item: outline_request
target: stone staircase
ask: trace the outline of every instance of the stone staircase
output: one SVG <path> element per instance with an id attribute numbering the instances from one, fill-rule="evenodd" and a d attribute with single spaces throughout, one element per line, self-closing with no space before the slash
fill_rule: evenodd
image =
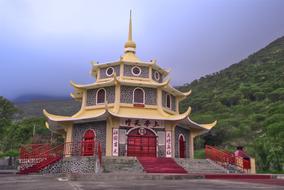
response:
<path id="1" fill-rule="evenodd" d="M 175 158 L 176 163 L 177 163 L 181 166 L 189 173 L 228 173 L 228 171 L 224 168 L 218 165 L 212 161 L 211 160 L 203 159 L 189 159 Z"/>
<path id="2" fill-rule="evenodd" d="M 148 173 L 163 173 L 182 174 L 186 174 L 187 172 L 185 169 L 178 164 L 177 164 L 173 158 L 165 158 L 147 157 L 138 157 L 138 159 L 144 169 L 145 172 Z"/>
<path id="3" fill-rule="evenodd" d="M 136 157 L 103 157 L 102 164 L 104 174 L 105 173 L 124 173 L 128 172 L 137 173 L 143 173 L 143 168 L 139 162 Z"/>

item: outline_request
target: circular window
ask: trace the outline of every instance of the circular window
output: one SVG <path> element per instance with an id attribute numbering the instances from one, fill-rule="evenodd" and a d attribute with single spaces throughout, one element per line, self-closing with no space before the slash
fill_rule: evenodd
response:
<path id="1" fill-rule="evenodd" d="M 157 70 L 156 72 L 155 70 L 154 75 L 155 80 L 158 80 L 156 81 L 160 80 L 160 74 Z"/>
<path id="2" fill-rule="evenodd" d="M 132 67 L 132 71 L 131 69 L 133 75 L 135 76 L 139 76 L 141 73 L 141 68 L 140 68 L 136 66 Z"/>
<path id="3" fill-rule="evenodd" d="M 114 68 L 112 67 L 108 67 L 106 70 L 106 75 L 108 76 L 112 76 L 114 72 Z"/>

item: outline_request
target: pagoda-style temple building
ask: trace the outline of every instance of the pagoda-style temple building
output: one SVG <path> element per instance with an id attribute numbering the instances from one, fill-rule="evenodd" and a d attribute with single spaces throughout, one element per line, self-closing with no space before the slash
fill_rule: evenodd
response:
<path id="1" fill-rule="evenodd" d="M 169 71 L 162 68 L 157 64 L 156 60 L 147 61 L 143 61 L 138 58 L 136 54 L 136 44 L 132 38 L 132 22 L 130 16 L 128 39 L 124 46 L 124 53 L 118 60 L 105 63 L 101 63 L 93 62 L 91 73 L 96 80 L 90 84 L 78 84 L 71 81 L 74 91 L 71 95 L 75 100 L 81 101 L 81 108 L 77 113 L 72 116 L 66 116 L 54 115 L 43 109 L 43 112 L 47 119 L 46 126 L 53 132 L 61 134 L 65 137 L 65 143 L 85 142 L 84 146 L 81 146 L 81 155 L 86 156 L 91 155 L 89 147 L 92 147 L 95 142 L 100 142 L 103 156 L 132 156 L 193 158 L 194 154 L 194 138 L 207 132 L 216 125 L 216 121 L 209 124 L 198 124 L 190 119 L 191 108 L 190 107 L 183 113 L 179 113 L 179 103 L 191 94 L 191 91 L 186 92 L 182 92 L 170 86 Z M 65 155 L 72 156 L 71 153 Z"/>

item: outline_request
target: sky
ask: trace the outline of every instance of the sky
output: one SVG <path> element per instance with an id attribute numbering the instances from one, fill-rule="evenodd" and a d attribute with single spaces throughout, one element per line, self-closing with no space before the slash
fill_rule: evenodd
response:
<path id="1" fill-rule="evenodd" d="M 70 84 L 71 80 L 80 84 L 86 84 L 96 81 L 90 74 L 91 66 L 90 61 L 106 62 L 118 60 L 123 53 L 123 47 L 128 35 L 129 10 L 132 8 L 133 38 L 137 45 L 137 56 L 145 62 L 155 58 L 161 67 L 173 69 L 170 74 L 172 85 L 180 85 L 188 83 L 205 75 L 216 72 L 238 62 L 262 48 L 272 41 L 284 35 L 284 0 L 154 0 L 103 0 L 99 1 L 95 0 L 0 0 L 0 95 L 10 99 L 26 94 L 42 94 L 56 96 L 68 96 L 73 90 Z"/>

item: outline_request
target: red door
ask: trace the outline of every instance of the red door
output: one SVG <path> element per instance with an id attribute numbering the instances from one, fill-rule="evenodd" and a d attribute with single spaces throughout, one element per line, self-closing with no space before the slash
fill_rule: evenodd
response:
<path id="1" fill-rule="evenodd" d="M 84 135 L 84 138 L 82 142 L 82 155 L 85 156 L 90 156 L 94 155 L 95 142 L 94 137 L 95 139 L 95 135 L 94 131 L 89 129 L 89 130 L 86 131 Z"/>
<path id="2" fill-rule="evenodd" d="M 151 131 L 145 128 L 140 128 L 132 131 L 128 134 L 127 145 L 127 155 L 130 156 L 149 157 L 156 157 L 156 135 Z"/>
<path id="3" fill-rule="evenodd" d="M 181 135 L 180 134 L 179 141 L 179 152 L 180 156 L 179 154 L 180 158 L 185 158 L 185 141 L 183 136 Z"/>

